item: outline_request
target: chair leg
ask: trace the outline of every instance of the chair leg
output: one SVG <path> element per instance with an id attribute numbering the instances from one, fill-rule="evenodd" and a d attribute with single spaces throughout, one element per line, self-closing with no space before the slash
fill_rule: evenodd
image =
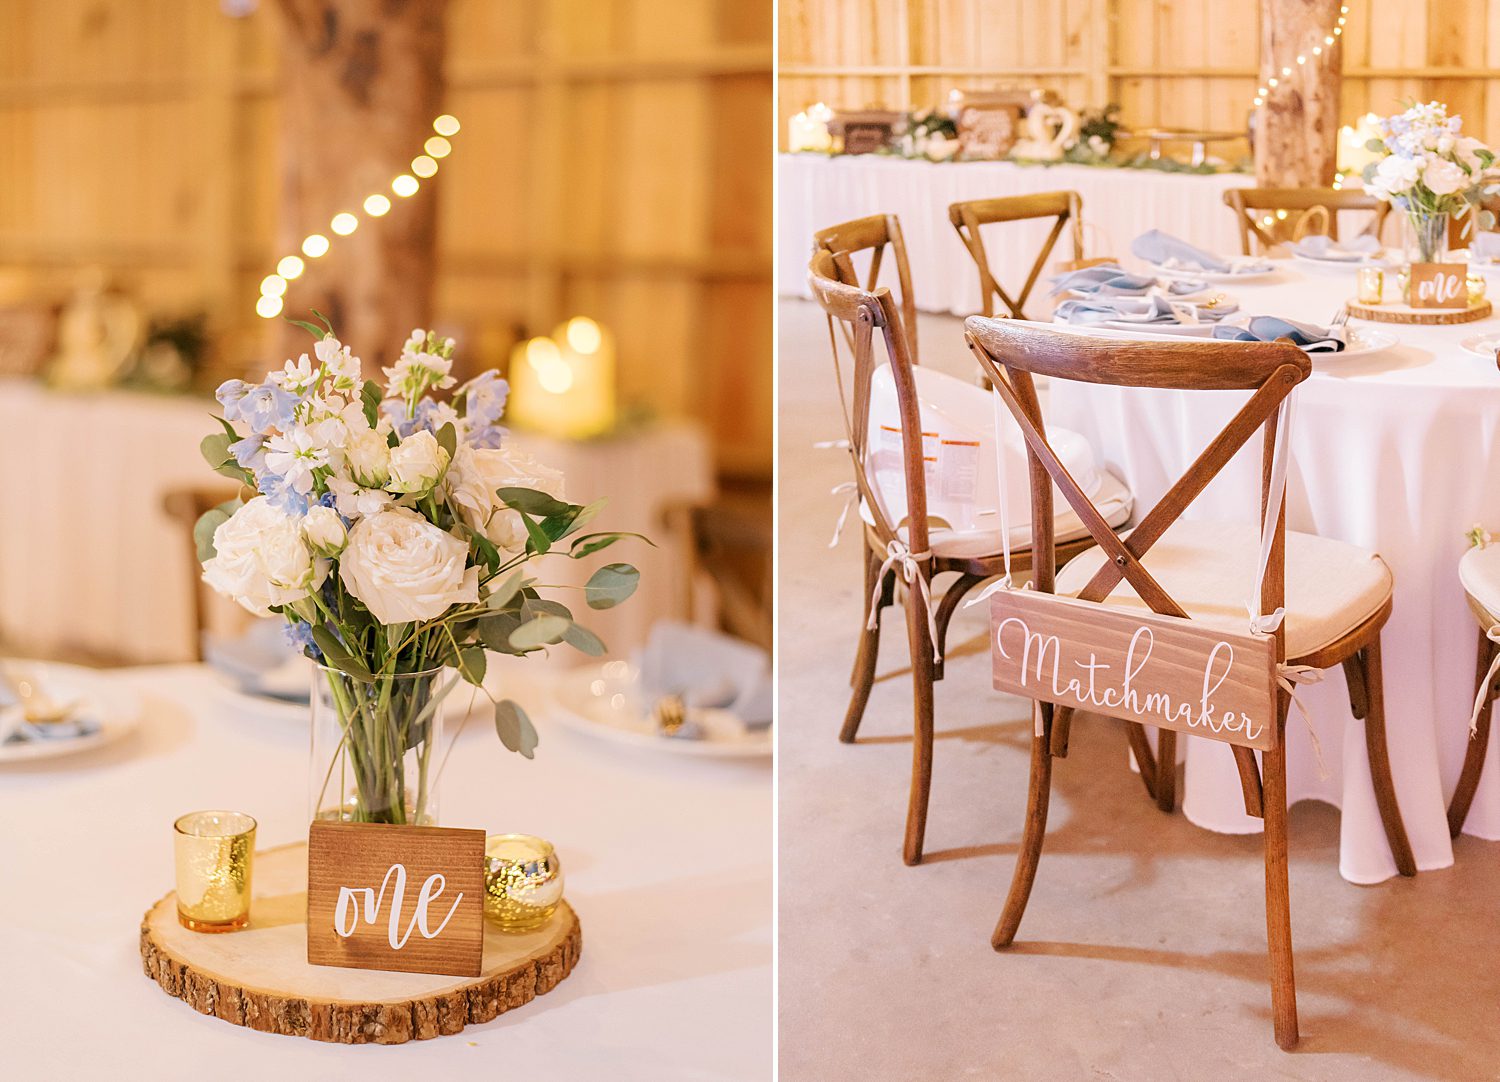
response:
<path id="1" fill-rule="evenodd" d="M 1461 830 L 1468 813 L 1479 782 L 1487 753 L 1491 724 L 1491 708 L 1497 696 L 1497 684 L 1492 682 L 1486 693 L 1484 702 L 1479 715 L 1476 732 L 1469 741 L 1462 770 L 1447 813 L 1450 835 L 1456 838 Z M 1493 643 L 1481 628 L 1479 636 L 1479 645 L 1475 692 L 1477 698 L 1499 645 Z"/>
<path id="2" fill-rule="evenodd" d="M 884 592 L 876 606 L 878 610 L 875 629 L 868 628 L 870 610 L 879 572 L 880 562 L 867 547 L 864 551 L 864 605 L 857 650 L 850 681 L 852 693 L 839 736 L 840 742 L 854 743 L 873 685 L 879 646 L 880 626 L 879 611 L 886 603 Z"/>
<path id="3" fill-rule="evenodd" d="M 1364 720 L 1368 757 L 1379 810 L 1393 858 L 1400 874 L 1409 877 L 1416 875 L 1417 869 L 1402 819 L 1392 779 L 1387 745 L 1383 695 L 1383 679 L 1380 643 L 1378 634 L 1361 650 L 1362 670 L 1367 714 Z"/>
<path id="4" fill-rule="evenodd" d="M 934 710 L 934 674 L 933 649 L 919 591 L 914 589 L 907 592 L 906 613 L 908 626 L 913 684 L 914 728 L 912 777 L 903 858 L 906 864 L 915 865 L 921 862 L 931 782 Z"/>
<path id="5" fill-rule="evenodd" d="M 934 679 L 943 680 L 947 653 L 947 637 L 949 624 L 960 603 L 973 587 L 984 580 L 979 576 L 965 573 L 960 575 L 944 592 L 937 606 L 935 621 L 937 629 L 939 649 L 943 660 L 936 661 L 934 669 Z"/>
<path id="6" fill-rule="evenodd" d="M 1276 747 L 1263 752 L 1264 836 L 1267 942 L 1271 971 L 1273 1027 L 1277 1044 L 1284 1049 L 1292 1049 L 1299 1040 L 1290 921 L 1286 786 L 1284 741 L 1279 740 Z M 1284 737 L 1287 697 L 1279 695 L 1278 725 Z"/>
<path id="7" fill-rule="evenodd" d="M 1038 703 L 1033 708 L 1042 712 L 1043 723 L 1041 735 L 1033 735 L 1026 818 L 1011 885 L 1001 916 L 992 934 L 991 943 L 995 950 L 1003 949 L 1012 943 L 1025 910 L 1034 881 L 1044 839 L 1049 806 L 1052 759 L 1050 749 L 1051 705 Z"/>
<path id="8" fill-rule="evenodd" d="M 1174 730 L 1158 729 L 1155 778 L 1156 786 L 1155 797 L 1158 809 L 1171 814 L 1175 807 L 1175 798 L 1177 767 L 1176 740 L 1177 734 Z"/>
<path id="9" fill-rule="evenodd" d="M 1127 723 L 1126 727 L 1128 742 L 1135 757 L 1141 778 L 1149 796 L 1155 799 L 1156 789 L 1157 760 L 1150 746 L 1143 726 L 1136 723 Z"/>

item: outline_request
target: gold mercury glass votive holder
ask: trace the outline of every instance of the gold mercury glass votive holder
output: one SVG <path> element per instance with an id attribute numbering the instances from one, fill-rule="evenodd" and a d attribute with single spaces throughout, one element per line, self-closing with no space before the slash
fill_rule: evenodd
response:
<path id="1" fill-rule="evenodd" d="M 1471 307 L 1478 305 L 1486 296 L 1486 281 L 1482 274 L 1469 273 L 1466 280 L 1469 303 Z"/>
<path id="2" fill-rule="evenodd" d="M 563 896 L 563 876 L 560 862 L 551 843 L 542 838 L 521 834 L 490 836 L 486 843 L 484 912 L 487 920 L 504 932 L 517 933 L 532 931 L 542 926 L 551 918 Z"/>
<path id="3" fill-rule="evenodd" d="M 178 922 L 192 931 L 208 933 L 231 932 L 245 928 L 249 921 L 256 822 L 250 815 L 231 811 L 200 811 L 183 815 L 173 824 Z"/>
<path id="4" fill-rule="evenodd" d="M 1371 305 L 1378 305 L 1382 303 L 1384 283 L 1384 275 L 1381 267 L 1362 267 L 1357 270 L 1357 300 L 1360 304 Z"/>

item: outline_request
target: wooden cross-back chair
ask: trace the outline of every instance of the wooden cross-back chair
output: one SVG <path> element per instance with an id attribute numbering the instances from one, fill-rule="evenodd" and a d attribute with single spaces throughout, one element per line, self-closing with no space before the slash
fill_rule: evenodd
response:
<path id="1" fill-rule="evenodd" d="M 1500 696 L 1500 545 L 1489 545 L 1469 549 L 1460 561 L 1459 575 L 1469 606 L 1479 624 L 1478 651 L 1474 705 L 1470 720 L 1471 734 L 1461 772 L 1449 805 L 1447 815 L 1451 836 L 1456 838 L 1462 829 L 1473 801 L 1487 756 L 1491 735 L 1493 705 Z"/>
<path id="2" fill-rule="evenodd" d="M 1285 530 L 1285 497 L 1272 507 L 1274 453 L 1281 402 L 1312 372 L 1309 357 L 1290 343 L 1136 342 L 1090 338 L 1014 321 L 971 317 L 965 322 L 970 349 L 1019 424 L 1027 443 L 1031 477 L 1033 582 L 1036 591 L 1183 617 L 1249 628 L 1242 601 L 1255 579 L 1258 551 L 1239 561 L 1221 524 L 1181 520 L 1183 512 L 1258 429 L 1264 432 L 1260 517 L 1273 516 L 1274 531 L 1259 599 L 1261 613 L 1286 612 L 1273 631 L 1277 663 L 1318 669 L 1343 664 L 1355 715 L 1364 719 L 1377 798 L 1394 858 L 1404 876 L 1416 872 L 1394 797 L 1385 740 L 1379 634 L 1391 610 L 1390 574 L 1378 557 L 1346 544 Z M 1130 534 L 1118 537 L 1104 523 L 1048 443 L 1034 383 L 1036 376 L 1124 387 L 1251 391 L 1247 402 Z M 1275 740 L 1258 765 L 1249 746 L 1233 746 L 1247 813 L 1263 818 L 1268 942 L 1272 971 L 1273 1021 L 1277 1042 L 1288 1049 L 1297 1039 L 1288 891 L 1285 731 L 1291 694 L 1284 683 L 1276 696 Z M 1032 888 L 1045 831 L 1053 757 L 1066 749 L 1067 710 L 1039 700 L 1037 733 L 1033 738 L 1027 815 L 1012 884 L 991 943 L 998 950 L 1012 943 Z M 1054 483 L 1083 520 L 1097 545 L 1058 570 L 1050 524 Z M 1148 788 L 1176 770 L 1174 734 L 1163 728 L 1154 760 L 1133 742 Z M 1258 542 L 1261 528 L 1247 522 L 1227 525 Z M 1310 581 L 1322 592 L 1315 600 L 1305 595 Z M 1294 591 L 1286 592 L 1289 567 Z"/>
<path id="3" fill-rule="evenodd" d="M 1289 238 L 1277 235 L 1260 220 L 1269 212 L 1287 211 L 1287 219 L 1274 219 L 1291 231 L 1294 240 L 1311 231 L 1303 228 L 1315 219 L 1321 223 L 1321 228 L 1332 240 L 1339 240 L 1339 214 L 1346 211 L 1371 212 L 1373 216 L 1359 234 L 1379 237 L 1390 208 L 1389 203 L 1359 191 L 1308 187 L 1304 188 L 1241 188 L 1228 190 L 1223 194 L 1224 203 L 1234 211 L 1240 232 L 1243 255 L 1254 255 L 1252 240 L 1258 240 L 1264 250 L 1283 243 Z"/>
<path id="4" fill-rule="evenodd" d="M 995 316 L 994 300 L 997 296 L 1012 318 L 1024 318 L 1024 307 L 1058 239 L 1069 225 L 1074 262 L 1083 259 L 1081 196 L 1071 190 L 954 203 L 948 208 L 949 220 L 977 267 L 981 294 L 981 311 L 984 316 Z M 986 253 L 981 227 L 990 224 L 1038 219 L 1054 217 L 1055 222 L 1040 250 L 1020 291 L 1013 297 L 995 278 Z"/>
<path id="5" fill-rule="evenodd" d="M 909 581 L 905 601 L 914 695 L 913 768 L 903 855 L 906 864 L 920 863 L 931 782 L 933 735 L 933 683 L 943 675 L 942 650 L 952 616 L 965 595 L 978 584 L 1004 571 L 1000 552 L 980 556 L 931 554 L 919 407 L 909 335 L 903 332 L 902 315 L 888 289 L 869 290 L 845 282 L 835 254 L 815 249 L 809 270 L 811 292 L 828 317 L 832 352 L 858 496 L 871 511 L 864 529 L 864 607 L 859 641 L 851 679 L 851 697 L 839 738 L 847 744 L 855 740 L 874 682 L 882 610 L 894 604 L 895 577 L 911 569 L 922 582 Z M 866 473 L 871 383 L 876 366 L 875 337 L 884 343 L 898 403 L 907 515 L 900 523 L 892 520 Z M 933 606 L 931 623 L 922 605 L 930 603 L 932 579 L 948 572 L 957 575 Z M 1092 543 L 1085 531 L 1075 530 L 1057 546 L 1060 552 L 1074 555 Z M 846 339 L 853 362 L 847 391 L 839 351 L 840 338 Z M 914 556 L 910 564 L 888 565 L 893 543 Z M 1029 552 L 1022 548 L 1011 555 L 1014 571 L 1029 569 Z"/>
<path id="6" fill-rule="evenodd" d="M 892 214 L 878 214 L 846 222 L 820 230 L 814 234 L 814 249 L 832 253 L 840 282 L 848 285 L 859 286 L 869 293 L 877 291 L 885 252 L 889 248 L 896 270 L 901 315 L 911 363 L 920 363 L 916 310 L 908 257 L 898 217 Z M 870 260 L 862 286 L 853 260 L 855 254 L 870 252 Z"/>

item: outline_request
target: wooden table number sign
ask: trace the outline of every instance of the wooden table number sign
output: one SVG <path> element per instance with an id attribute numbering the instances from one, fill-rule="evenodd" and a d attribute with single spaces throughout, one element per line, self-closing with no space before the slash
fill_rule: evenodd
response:
<path id="1" fill-rule="evenodd" d="M 1413 263 L 1410 268 L 1409 289 L 1409 304 L 1415 308 L 1464 309 L 1469 307 L 1467 284 L 1467 264 Z"/>
<path id="2" fill-rule="evenodd" d="M 484 928 L 483 917 L 485 832 L 481 830 L 327 822 L 312 823 L 308 842 L 307 959 L 313 965 L 478 977 L 482 971 Z"/>
<path id="3" fill-rule="evenodd" d="M 1193 620 L 1117 608 L 1026 590 L 999 590 L 991 598 L 991 640 L 994 688 L 1024 697 L 1262 750 L 1277 746 L 1277 731 L 1274 639 L 1267 636 L 1221 630 Z"/>

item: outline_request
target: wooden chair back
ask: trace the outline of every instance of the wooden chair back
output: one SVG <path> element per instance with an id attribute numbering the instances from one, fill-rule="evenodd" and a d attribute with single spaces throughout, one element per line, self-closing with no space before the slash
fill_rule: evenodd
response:
<path id="1" fill-rule="evenodd" d="M 842 223 L 814 233 L 814 250 L 824 250 L 834 255 L 835 267 L 840 281 L 847 285 L 858 286 L 871 293 L 878 289 L 884 254 L 889 249 L 897 275 L 898 296 L 910 359 L 914 363 L 920 363 L 917 336 L 916 309 L 907 252 L 898 218 L 891 214 L 878 214 Z M 863 252 L 870 252 L 870 258 L 862 287 L 852 257 Z"/>
<path id="2" fill-rule="evenodd" d="M 994 300 L 997 296 L 1011 317 L 1022 318 L 1025 304 L 1058 239 L 1069 225 L 1074 262 L 1083 259 L 1081 197 L 1071 190 L 954 203 L 949 208 L 949 220 L 977 267 L 981 293 L 981 313 L 987 317 L 996 315 Z M 1047 218 L 1056 218 L 1053 226 L 1041 248 L 1020 291 L 1013 297 L 997 282 L 987 257 L 981 227 L 989 224 Z"/>
<path id="3" fill-rule="evenodd" d="M 678 569 L 678 609 L 683 618 L 692 621 L 699 614 L 699 584 L 710 582 L 719 626 L 723 631 L 769 650 L 773 643 L 773 545 L 768 502 L 763 511 L 728 503 L 698 504 L 681 503 L 668 506 L 662 513 L 663 524 L 684 557 Z"/>
<path id="4" fill-rule="evenodd" d="M 181 529 L 186 547 L 191 585 L 191 618 L 195 633 L 193 646 L 195 659 L 202 660 L 203 634 L 208 625 L 208 618 L 213 592 L 202 580 L 202 568 L 198 561 L 193 532 L 199 518 L 206 512 L 239 495 L 247 495 L 246 489 L 226 482 L 218 484 L 191 485 L 169 490 L 163 497 L 163 510 Z"/>
<path id="5" fill-rule="evenodd" d="M 1283 243 L 1290 237 L 1298 240 L 1312 231 L 1312 221 L 1322 222 L 1320 231 L 1335 241 L 1339 239 L 1339 213 L 1346 211 L 1370 211 L 1373 216 L 1359 234 L 1379 237 L 1391 205 L 1363 192 L 1310 187 L 1306 188 L 1241 188 L 1225 191 L 1223 201 L 1235 212 L 1240 232 L 1243 255 L 1253 255 L 1252 239 L 1258 241 L 1264 250 Z M 1267 225 L 1263 220 L 1269 214 L 1275 224 Z M 1279 211 L 1286 211 L 1285 219 L 1276 217 Z"/>
<path id="6" fill-rule="evenodd" d="M 813 254 L 808 279 L 813 296 L 828 318 L 832 356 L 858 492 L 872 513 L 874 532 L 884 546 L 899 540 L 898 529 L 904 520 L 908 531 L 905 544 L 914 555 L 928 552 L 926 491 L 919 406 L 907 334 L 903 330 L 900 313 L 888 289 L 869 290 L 844 283 L 832 253 L 820 249 Z M 870 453 L 869 412 L 872 378 L 877 365 L 874 345 L 877 334 L 883 341 L 892 376 L 898 406 L 907 513 L 906 519 L 894 522 L 880 494 L 871 483 L 867 467 Z M 846 388 L 839 347 L 840 336 L 845 338 L 852 356 L 850 387 Z M 834 331 L 837 324 L 846 332 L 843 336 Z"/>

